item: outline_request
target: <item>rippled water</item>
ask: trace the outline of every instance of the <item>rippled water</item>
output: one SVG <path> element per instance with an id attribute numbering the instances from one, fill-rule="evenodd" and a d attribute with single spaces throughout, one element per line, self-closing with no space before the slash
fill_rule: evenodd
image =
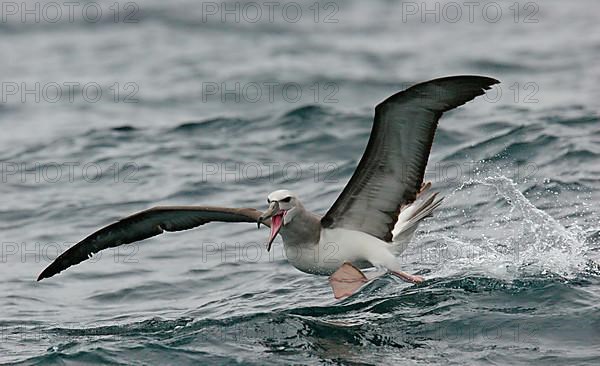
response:
<path id="1" fill-rule="evenodd" d="M 93 22 L 77 14 L 73 20 L 22 22 L 5 11 L 0 25 L 2 100 L 0 107 L 1 208 L 0 362 L 23 364 L 314 364 L 321 363 L 388 364 L 598 364 L 600 360 L 600 227 L 597 222 L 600 193 L 599 166 L 600 34 L 597 19 L 600 8 L 596 1 L 552 1 L 521 3 L 497 2 L 478 2 L 471 22 L 466 6 L 457 21 L 451 8 L 440 2 L 440 20 L 429 14 L 423 23 L 421 2 L 353 1 L 336 3 L 302 4 L 302 17 L 295 23 L 278 12 L 251 23 L 246 15 L 220 22 L 221 4 L 183 0 L 167 2 L 118 3 L 119 22 L 105 4 L 102 20 Z M 305 275 L 287 264 L 279 239 L 271 256 L 261 249 L 268 233 L 251 225 L 211 225 L 189 232 L 173 233 L 106 252 L 49 280 L 37 283 L 34 278 L 58 253 L 96 229 L 134 211 L 162 204 L 208 204 L 264 208 L 267 193 L 280 187 L 295 190 L 310 209 L 324 214 L 352 174 L 368 137 L 375 103 L 417 81 L 462 73 L 490 75 L 503 82 L 488 95 L 445 115 L 440 123 L 426 176 L 446 198 L 435 217 L 427 220 L 401 259 L 407 271 L 427 277 L 422 285 L 410 285 L 384 275 L 347 300 L 335 301 L 324 277 Z M 64 90 L 74 82 L 73 92 L 53 103 L 52 83 Z M 94 102 L 96 86 L 103 94 Z"/>

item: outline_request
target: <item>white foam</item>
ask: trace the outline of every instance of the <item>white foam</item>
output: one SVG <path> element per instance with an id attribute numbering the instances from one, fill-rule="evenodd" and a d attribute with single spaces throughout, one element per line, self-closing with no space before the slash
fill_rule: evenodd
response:
<path id="1" fill-rule="evenodd" d="M 407 257 L 416 267 L 427 268 L 433 272 L 428 277 L 442 277 L 464 273 L 476 273 L 509 280 L 525 275 L 552 273 L 571 279 L 583 271 L 588 260 L 586 253 L 588 249 L 585 240 L 585 232 L 577 226 L 566 228 L 548 214 L 535 207 L 519 190 L 512 180 L 504 176 L 495 176 L 485 178 L 469 180 L 447 197 L 445 205 L 451 205 L 453 201 L 468 199 L 470 205 L 484 205 L 463 210 L 454 229 L 419 234 L 406 253 Z M 440 212 L 437 217 L 443 217 L 445 212 Z M 486 196 L 482 194 L 481 190 L 488 191 Z M 458 216 L 455 210 L 451 215 Z"/>

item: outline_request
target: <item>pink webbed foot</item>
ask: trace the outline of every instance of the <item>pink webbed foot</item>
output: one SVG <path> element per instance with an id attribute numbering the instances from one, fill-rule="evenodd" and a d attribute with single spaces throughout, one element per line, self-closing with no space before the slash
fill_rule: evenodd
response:
<path id="1" fill-rule="evenodd" d="M 407 273 L 400 271 L 392 271 L 390 272 L 403 280 L 407 282 L 416 283 L 420 283 L 424 281 L 424 277 L 417 275 L 411 275 Z"/>
<path id="2" fill-rule="evenodd" d="M 357 290 L 368 281 L 367 277 L 356 267 L 349 262 L 344 262 L 344 264 L 334 273 L 329 278 L 329 282 L 334 293 L 334 297 L 338 299 L 352 295 Z"/>

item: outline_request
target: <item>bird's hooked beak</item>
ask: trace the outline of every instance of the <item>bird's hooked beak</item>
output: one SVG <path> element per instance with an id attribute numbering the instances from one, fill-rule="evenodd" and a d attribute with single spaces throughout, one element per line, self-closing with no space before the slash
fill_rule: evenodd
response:
<path id="1" fill-rule="evenodd" d="M 286 211 L 280 209 L 278 201 L 274 201 L 270 203 L 269 207 L 258 219 L 257 224 L 260 229 L 260 223 L 264 223 L 267 219 L 271 218 L 271 230 L 269 239 L 267 245 L 267 251 L 270 251 L 272 243 L 283 225 L 283 216 L 285 215 Z"/>

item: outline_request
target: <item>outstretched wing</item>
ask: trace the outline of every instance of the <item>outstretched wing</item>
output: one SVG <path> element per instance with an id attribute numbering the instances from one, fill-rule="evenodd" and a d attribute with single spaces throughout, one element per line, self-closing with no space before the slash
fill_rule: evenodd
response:
<path id="1" fill-rule="evenodd" d="M 392 232 L 401 207 L 414 201 L 422 183 L 426 166 L 438 121 L 443 112 L 457 107 L 483 94 L 490 86 L 500 82 L 489 77 L 471 76 L 452 76 L 433 80 L 415 85 L 388 98 L 376 106 L 373 126 L 366 149 L 355 172 L 341 194 L 321 221 L 323 227 L 329 228 L 342 227 L 365 232 L 388 242 L 392 240 Z"/>
<path id="2" fill-rule="evenodd" d="M 251 208 L 235 208 L 188 206 L 162 206 L 148 209 L 122 219 L 101 229 L 90 235 L 67 250 L 54 260 L 38 277 L 38 281 L 51 277 L 60 272 L 89 258 L 94 254 L 105 249 L 131 243 L 159 235 L 166 231 L 178 231 L 187 230 L 213 221 L 222 222 L 252 222 L 256 223 L 262 212 Z M 264 224 L 270 226 L 270 220 Z"/>

